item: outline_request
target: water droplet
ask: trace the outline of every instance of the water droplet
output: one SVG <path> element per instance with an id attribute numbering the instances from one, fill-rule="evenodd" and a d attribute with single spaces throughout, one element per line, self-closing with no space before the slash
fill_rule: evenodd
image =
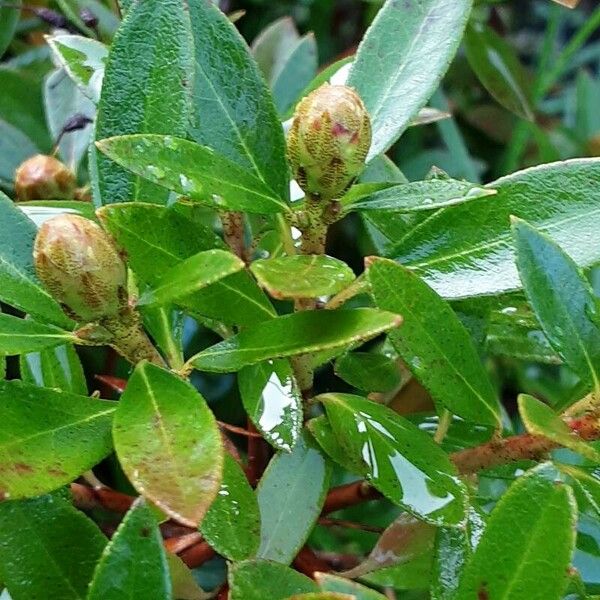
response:
<path id="1" fill-rule="evenodd" d="M 165 172 L 162 168 L 152 165 L 151 165 L 146 168 L 146 170 L 149 176 L 155 179 L 159 180 L 164 178 L 165 176 Z"/>

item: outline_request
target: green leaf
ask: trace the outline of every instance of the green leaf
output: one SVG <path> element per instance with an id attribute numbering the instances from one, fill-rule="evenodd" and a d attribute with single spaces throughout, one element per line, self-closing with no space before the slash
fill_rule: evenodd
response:
<path id="1" fill-rule="evenodd" d="M 329 592 L 336 592 L 350 595 L 356 600 L 386 600 L 386 597 L 371 589 L 342 577 L 327 573 L 316 573 L 316 579 L 322 591 Z"/>
<path id="2" fill-rule="evenodd" d="M 150 509 L 142 501 L 137 501 L 127 513 L 105 549 L 95 571 L 86 600 L 120 600 L 126 597 L 132 598 L 142 597 L 146 600 L 165 600 L 172 597 L 170 575 L 160 532 L 155 518 Z"/>
<path id="3" fill-rule="evenodd" d="M 123 167 L 153 183 L 173 191 L 201 204 L 218 210 L 239 211 L 262 214 L 271 214 L 289 210 L 286 202 L 250 171 L 238 165 L 225 156 L 218 154 L 210 148 L 177 137 L 154 135 L 127 135 L 107 139 L 97 142 L 97 147 L 105 154 Z"/>
<path id="4" fill-rule="evenodd" d="M 223 467 L 223 478 L 218 495 L 206 514 L 200 526 L 201 533 L 211 546 L 220 554 L 231 560 L 240 561 L 253 557 L 258 549 L 260 542 L 260 517 L 257 499 L 240 465 L 230 455 L 225 455 Z"/>
<path id="5" fill-rule="evenodd" d="M 169 567 L 173 592 L 173 598 L 177 600 L 210 600 L 213 596 L 200 588 L 196 581 L 192 572 L 186 565 L 180 557 L 174 554 L 167 553 L 166 556 Z"/>
<path id="6" fill-rule="evenodd" d="M 53 388 L 80 395 L 87 395 L 87 384 L 81 363 L 74 347 L 68 343 L 54 348 L 26 354 L 20 356 L 20 371 L 21 379 L 26 383 L 35 385 L 39 387 Z"/>
<path id="7" fill-rule="evenodd" d="M 7 355 L 15 355 L 42 350 L 46 348 L 50 348 L 75 340 L 73 334 L 51 325 L 44 325 L 29 319 L 23 319 L 7 314 L 0 314 L 0 353 Z"/>
<path id="8" fill-rule="evenodd" d="M 582 513 L 590 507 L 595 511 L 596 515 L 600 518 L 600 481 L 596 475 L 592 473 L 591 474 L 582 469 L 564 464 L 556 464 L 558 469 L 569 476 L 569 482 L 575 494 L 579 506 Z M 583 496 L 583 507 L 581 500 Z"/>
<path id="9" fill-rule="evenodd" d="M 382 354 L 361 352 L 348 353 L 337 359 L 335 366 L 335 374 L 349 384 L 358 389 L 370 392 L 385 392 L 396 388 L 400 383 L 401 379 L 400 372 L 395 360 Z"/>
<path id="10" fill-rule="evenodd" d="M 343 593 L 331 592 L 318 592 L 314 593 L 311 593 L 295 595 L 288 598 L 285 600 L 356 600 L 356 597 L 353 595 Z"/>
<path id="11" fill-rule="evenodd" d="M 584 456 L 595 463 L 600 463 L 600 452 L 577 435 L 550 407 L 533 397 L 526 394 L 520 394 L 518 398 L 519 413 L 528 432 L 537 435 L 545 437 Z"/>
<path id="12" fill-rule="evenodd" d="M 145 362 L 138 364 L 121 398 L 114 418 L 113 433 L 116 451 L 121 465 L 134 487 L 166 513 L 190 527 L 197 527 L 219 491 L 223 466 L 223 450 L 220 434 L 214 417 L 203 398 L 190 384 L 162 368 Z"/>
<path id="13" fill-rule="evenodd" d="M 456 597 L 465 599 L 487 597 L 494 600 L 525 598 L 545 600 L 559 600 L 567 582 L 567 574 L 575 544 L 576 505 L 569 487 L 544 475 L 542 466 L 519 478 L 502 497 L 494 509 L 481 539 L 463 574 Z"/>
<path id="14" fill-rule="evenodd" d="M 349 285 L 355 278 L 353 271 L 343 262 L 337 259 L 322 255 L 301 255 L 258 260 L 253 262 L 250 268 L 260 285 L 268 291 L 271 296 L 278 299 L 293 298 L 315 298 L 319 296 L 327 296 L 335 294 Z"/>
<path id="15" fill-rule="evenodd" d="M 115 13 L 112 7 L 105 6 L 102 0 L 56 0 L 61 12 L 68 18 L 69 22 L 75 24 L 79 30 L 83 31 L 89 36 L 95 35 L 94 30 L 86 25 L 81 15 L 82 9 L 87 9 L 98 19 L 97 28 L 102 38 L 112 38 L 120 24 L 120 19 Z"/>
<path id="16" fill-rule="evenodd" d="M 55 599 L 66 600 L 86 600 L 88 587 L 96 564 L 107 542 L 95 523 L 60 497 L 54 495 L 23 501 L 6 501 L 0 503 L 0 578 L 5 584 L 13 600 Z"/>
<path id="17" fill-rule="evenodd" d="M 291 594 L 317 591 L 318 587 L 313 580 L 290 568 L 279 563 L 263 560 L 256 560 L 236 563 L 232 565 L 229 572 L 230 600 L 283 600 Z"/>
<path id="18" fill-rule="evenodd" d="M 513 220 L 513 227 L 519 272 L 526 295 L 550 343 L 565 362 L 582 380 L 590 388 L 600 392 L 600 324 L 600 305 L 584 275 L 570 257 L 552 240 L 521 220 Z"/>
<path id="19" fill-rule="evenodd" d="M 261 516 L 261 539 L 257 557 L 289 565 L 308 537 L 321 511 L 328 487 L 330 475 L 330 467 L 319 451 L 309 445 L 305 437 L 301 436 L 291 453 L 279 453 L 272 459 L 259 483 L 256 492 Z"/>
<path id="20" fill-rule="evenodd" d="M 446 453 L 435 443 L 429 435 L 390 409 L 357 396 L 329 393 L 317 397 L 325 406 L 329 421 L 340 445 L 351 455 L 362 458 L 364 465 L 362 474 L 382 493 L 394 503 L 427 522 L 438 525 L 456 525 L 464 519 L 466 491 Z"/>
<path id="21" fill-rule="evenodd" d="M 96 124 L 96 139 L 100 140 L 108 137 L 147 133 L 184 136 L 187 130 L 191 99 L 190 75 L 193 71 L 193 43 L 187 3 L 182 0 L 147 0 L 133 4 L 113 41 L 107 62 Z M 95 195 L 96 205 L 138 200 L 165 204 L 169 196 L 167 191 L 124 170 L 102 155 L 96 155 L 98 180 Z"/>
<path id="22" fill-rule="evenodd" d="M 38 495 L 54 490 L 72 481 L 101 461 L 113 449 L 110 432 L 114 403 L 21 383 L 20 381 L 0 381 L 0 465 L 0 489 L 5 496 L 15 498 Z"/>
<path id="23" fill-rule="evenodd" d="M 302 428 L 303 418 L 302 398 L 296 382 L 289 362 L 285 360 L 273 360 L 246 367 L 238 373 L 238 383 L 242 401 L 249 418 L 267 441 L 275 448 L 283 451 L 290 452 L 297 442 Z"/>
<path id="24" fill-rule="evenodd" d="M 34 316 L 54 324 L 68 327 L 72 322 L 66 317 L 57 303 L 42 286 L 36 276 L 33 261 L 33 245 L 37 231 L 35 226 L 31 220 L 27 218 L 9 198 L 0 192 L 0 219 L 4 233 L 0 238 L 0 300 Z"/>
<path id="25" fill-rule="evenodd" d="M 425 104 L 437 87 L 459 45 L 472 5 L 471 0 L 422 0 L 401 3 L 395 0 L 388 0 L 380 11 L 360 44 L 346 84 L 355 88 L 363 100 L 371 117 L 373 129 L 373 140 L 369 154 L 369 160 L 382 153 L 394 143 Z"/>
<path id="26" fill-rule="evenodd" d="M 494 425 L 500 422 L 500 410 L 495 391 L 481 362 L 471 337 L 450 306 L 416 275 L 407 269 L 389 260 L 376 260 L 369 266 L 368 275 L 373 296 L 378 307 L 403 314 L 404 320 L 402 328 L 390 333 L 390 338 L 396 350 L 417 378 L 431 393 L 434 399 L 444 405 L 449 411 L 475 423 Z"/>
<path id="27" fill-rule="evenodd" d="M 531 77 L 521 63 L 513 47 L 509 44 L 491 28 L 480 23 L 472 23 L 467 27 L 464 38 L 466 54 L 470 65 L 483 85 L 496 101 L 510 111 L 522 118 L 530 121 L 534 121 L 531 81 Z"/>
<path id="28" fill-rule="evenodd" d="M 276 193 L 277 197 L 286 200 L 289 194 L 288 179 L 288 169 L 285 156 L 285 139 L 270 93 L 243 39 L 227 17 L 210 2 L 194 0 L 189 5 L 195 48 L 194 100 L 192 123 L 188 132 L 193 140 L 212 149 L 251 173 Z"/>
<path id="29" fill-rule="evenodd" d="M 575 159 L 526 169 L 493 182 L 486 186 L 497 190 L 497 195 L 492 198 L 483 198 L 441 209 L 430 216 L 416 227 L 405 228 L 401 236 L 393 238 L 388 254 L 416 271 L 443 297 L 452 299 L 484 295 L 495 295 L 505 292 L 520 289 L 521 285 L 515 264 L 510 231 L 510 216 L 516 214 L 544 232 L 549 232 L 578 265 L 585 267 L 600 261 L 600 251 L 597 245 L 586 243 L 600 226 L 600 180 L 598 159 Z M 387 221 L 391 229 L 397 217 L 388 215 Z"/>
<path id="30" fill-rule="evenodd" d="M 382 189 L 371 191 L 367 186 L 370 184 L 362 184 L 353 187 L 341 200 L 344 212 L 377 210 L 399 212 L 410 212 L 429 211 L 469 201 L 474 199 L 496 194 L 495 190 L 464 181 L 449 179 L 431 179 L 429 180 L 412 182 L 389 186 Z M 364 193 L 357 193 L 356 187 L 361 191 L 365 189 Z"/>
<path id="31" fill-rule="evenodd" d="M 80 215 L 90 220 L 97 220 L 92 203 L 75 200 L 34 200 L 32 201 L 23 201 L 18 203 L 18 207 L 38 228 L 47 220 L 55 216 L 66 213 Z"/>
<path id="32" fill-rule="evenodd" d="M 402 319 L 393 313 L 366 308 L 332 311 L 306 311 L 276 318 L 246 330 L 203 351 L 190 359 L 189 364 L 199 370 L 219 372 L 227 372 L 238 371 L 243 367 L 271 359 L 310 353 L 344 346 L 372 338 L 399 325 Z"/>
<path id="33" fill-rule="evenodd" d="M 108 55 L 108 48 L 102 43 L 90 38 L 77 35 L 58 35 L 47 37 L 48 44 L 59 63 L 85 96 L 97 104 L 100 98 L 106 62 Z"/>
<path id="34" fill-rule="evenodd" d="M 11 42 L 15 33 L 20 16 L 20 8 L 22 5 L 22 0 L 17 0 L 11 4 L 11 6 L 0 8 L 0 58 L 4 54 Z"/>
<path id="35" fill-rule="evenodd" d="M 245 265 L 243 261 L 229 251 L 215 249 L 199 253 L 185 260 L 165 273 L 161 279 L 160 286 L 144 293 L 138 302 L 139 305 L 166 304 L 175 302 L 180 298 L 194 293 L 222 279 L 243 269 Z"/>
<path id="36" fill-rule="evenodd" d="M 265 79 L 271 83 L 283 67 L 300 38 L 299 34 L 292 18 L 290 17 L 281 17 L 266 27 L 256 38 L 252 44 L 252 53 Z"/>
<path id="37" fill-rule="evenodd" d="M 11 187 L 15 172 L 19 165 L 30 157 L 39 153 L 39 149 L 36 144 L 20 130 L 9 123 L 0 118 L 0 182 L 4 188 Z"/>

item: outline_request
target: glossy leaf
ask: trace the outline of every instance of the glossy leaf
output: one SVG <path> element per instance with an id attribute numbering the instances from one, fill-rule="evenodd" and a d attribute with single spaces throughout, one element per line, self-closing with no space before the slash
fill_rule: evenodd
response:
<path id="1" fill-rule="evenodd" d="M 263 560 L 255 560 L 236 563 L 233 564 L 229 572 L 230 600 L 283 600 L 292 594 L 317 591 L 318 587 L 314 581 L 306 576 L 286 566 L 275 562 Z"/>
<path id="2" fill-rule="evenodd" d="M 351 595 L 356 600 L 386 600 L 385 596 L 371 589 L 342 577 L 327 573 L 316 573 L 316 579 L 322 591 L 329 592 L 334 592 Z"/>
<path id="3" fill-rule="evenodd" d="M 193 43 L 187 4 L 181 0 L 146 0 L 132 5 L 124 22 L 115 35 L 106 66 L 96 125 L 96 140 L 131 134 L 144 134 L 185 135 L 190 111 L 191 91 L 188 79 L 193 70 Z M 96 205 L 136 200 L 165 204 L 169 195 L 166 190 L 128 172 L 99 153 L 96 157 L 98 178 L 95 200 Z"/>
<path id="4" fill-rule="evenodd" d="M 600 463 L 600 452 L 578 436 L 568 426 L 550 407 L 533 397 L 522 393 L 518 398 L 519 412 L 527 431 L 535 435 L 541 435 L 551 440 L 584 456 L 595 463 Z"/>
<path id="5" fill-rule="evenodd" d="M 214 249 L 197 254 L 185 260 L 165 273 L 158 287 L 143 294 L 138 303 L 139 305 L 166 304 L 175 302 L 180 298 L 194 293 L 218 281 L 243 269 L 245 265 L 243 261 L 229 251 Z"/>
<path id="6" fill-rule="evenodd" d="M 542 468 L 531 471 L 517 480 L 502 497 L 491 514 L 488 524 L 476 549 L 464 572 L 456 598 L 476 598 L 483 595 L 495 599 L 530 598 L 534 600 L 559 600 L 567 582 L 567 572 L 575 544 L 575 533 L 576 509 L 572 493 L 569 487 L 546 476 Z"/>
<path id="7" fill-rule="evenodd" d="M 300 438 L 291 453 L 279 453 L 272 459 L 259 483 L 256 492 L 260 511 L 261 525 L 261 540 L 257 558 L 288 564 L 292 561 L 308 537 L 320 513 L 328 487 L 331 469 L 319 451 L 311 446 L 304 437 Z"/>
<path id="8" fill-rule="evenodd" d="M 488 184 L 498 192 L 493 198 L 481 198 L 465 203 L 441 209 L 417 226 L 405 230 L 400 238 L 393 236 L 389 254 L 416 271 L 444 298 L 459 298 L 497 294 L 521 288 L 514 260 L 510 232 L 510 216 L 514 215 L 527 220 L 535 227 L 550 233 L 557 243 L 583 268 L 600 260 L 600 253 L 594 244 L 584 243 L 600 227 L 600 213 L 596 210 L 600 199 L 599 159 L 576 159 L 543 165 L 515 173 Z M 392 232 L 396 217 L 387 219 L 389 227 Z"/>
<path id="9" fill-rule="evenodd" d="M 402 329 L 390 333 L 390 338 L 396 350 L 420 382 L 431 392 L 432 396 L 450 411 L 472 422 L 493 425 L 499 423 L 500 413 L 498 399 L 470 336 L 450 306 L 433 290 L 415 274 L 403 267 L 387 260 L 376 260 L 369 266 L 368 273 L 373 298 L 380 308 L 396 312 L 405 316 Z"/>
<path id="10" fill-rule="evenodd" d="M 241 167 L 226 157 L 217 153 L 210 148 L 179 138 L 155 135 L 132 135 L 105 139 L 97 143 L 98 148 L 105 154 L 123 167 L 144 178 L 201 204 L 219 210 L 242 211 L 261 214 L 272 214 L 287 210 L 287 204 L 273 191 L 250 171 Z"/>
<path id="11" fill-rule="evenodd" d="M 579 506 L 582 513 L 590 506 L 600 518 L 600 481 L 596 474 L 588 472 L 580 468 L 564 464 L 558 464 L 557 468 L 562 472 L 569 476 L 569 482 L 572 487 Z M 582 505 L 581 499 L 583 498 L 585 509 Z"/>
<path id="12" fill-rule="evenodd" d="M 23 319 L 7 314 L 0 314 L 0 353 L 7 355 L 15 355 L 42 350 L 46 348 L 50 348 L 75 340 L 73 334 L 51 325 L 44 325 L 30 319 Z"/>
<path id="13" fill-rule="evenodd" d="M 110 433 L 112 419 L 115 408 L 110 402 L 26 384 L 16 381 L 0 381 L 0 489 L 5 496 L 15 498 L 39 495 L 56 489 L 69 483 L 101 461 L 113 449 Z"/>
<path id="14" fill-rule="evenodd" d="M 220 434 L 214 417 L 201 395 L 188 383 L 162 368 L 145 362 L 138 364 L 121 398 L 114 418 L 113 435 L 117 454 L 122 467 L 135 488 L 165 512 L 181 522 L 193 527 L 197 526 L 216 497 L 221 483 L 223 464 L 223 450 Z"/>
<path id="15" fill-rule="evenodd" d="M 246 367 L 238 373 L 238 382 L 241 398 L 248 416 L 267 441 L 275 448 L 283 451 L 290 452 L 297 442 L 302 428 L 303 418 L 302 398 L 296 382 L 289 362 L 285 360 L 273 360 Z"/>
<path id="16" fill-rule="evenodd" d="M 500 104 L 521 118 L 534 121 L 532 94 L 530 82 L 531 78 L 521 63 L 513 47 L 508 43 L 490 27 L 478 23 L 468 25 L 464 38 L 466 54 L 470 65 L 485 88 Z"/>
<path id="17" fill-rule="evenodd" d="M 399 385 L 401 379 L 400 372 L 395 360 L 382 354 L 359 352 L 352 352 L 344 355 L 335 362 L 335 371 L 337 376 L 358 389 L 370 392 L 383 392 L 391 390 Z"/>
<path id="18" fill-rule="evenodd" d="M 223 479 L 217 496 L 201 523 L 200 530 L 203 536 L 216 551 L 231 560 L 240 561 L 253 557 L 258 549 L 260 541 L 260 517 L 257 499 L 240 465 L 230 455 L 225 455 L 223 467 Z"/>
<path id="19" fill-rule="evenodd" d="M 194 141 L 211 148 L 251 173 L 284 200 L 288 197 L 288 170 L 285 157 L 285 142 L 283 132 L 269 91 L 243 39 L 227 17 L 210 2 L 195 0 L 189 3 L 195 51 L 194 94 L 192 123 L 188 133 Z"/>
<path id="20" fill-rule="evenodd" d="M 0 578 L 5 584 L 13 600 L 29 600 L 47 598 L 66 600 L 85 600 L 94 569 L 107 541 L 98 528 L 91 520 L 65 500 L 55 495 L 21 501 L 10 501 L 0 502 Z"/>
<path id="21" fill-rule="evenodd" d="M 471 0 L 412 0 L 408 2 L 388 0 L 380 11 L 360 44 L 347 83 L 356 89 L 363 100 L 370 115 L 373 127 L 373 141 L 369 155 L 369 160 L 385 151 L 395 142 L 433 93 L 445 72 L 459 45 L 471 8 Z"/>
<path id="22" fill-rule="evenodd" d="M 87 395 L 87 385 L 82 365 L 76 352 L 72 345 L 66 344 L 54 348 L 21 355 L 20 360 L 20 371 L 21 379 L 26 383 L 41 387 L 58 389 L 80 395 Z"/>
<path id="23" fill-rule="evenodd" d="M 4 234 L 0 237 L 0 300 L 47 322 L 68 327 L 71 322 L 64 314 L 57 303 L 42 286 L 36 276 L 33 261 L 33 245 L 37 231 L 33 222 L 24 215 L 9 198 L 0 192 L 0 221 L 2 225 Z"/>
<path id="24" fill-rule="evenodd" d="M 569 256 L 554 242 L 523 221 L 513 220 L 513 227 L 519 272 L 526 295 L 550 343 L 567 364 L 583 381 L 591 389 L 600 390 L 600 305 L 584 275 Z"/>
<path id="25" fill-rule="evenodd" d="M 363 475 L 390 500 L 420 518 L 432 524 L 456 525 L 464 519 L 466 491 L 456 474 L 456 470 L 447 456 L 427 434 L 405 419 L 386 407 L 357 396 L 331 393 L 318 396 L 326 410 L 329 421 L 340 445 L 351 455 L 363 458 Z"/>
<path id="26" fill-rule="evenodd" d="M 148 600 L 165 600 L 171 597 L 171 581 L 161 535 L 155 518 L 150 509 L 142 502 L 136 502 L 128 512 L 106 547 L 98 564 L 91 582 L 87 600 L 116 600 L 128 597 L 142 597 Z"/>
<path id="27" fill-rule="evenodd" d="M 399 325 L 402 319 L 394 314 L 373 309 L 364 308 L 359 309 L 332 311 L 307 311 L 276 318 L 246 330 L 220 343 L 213 346 L 191 358 L 189 363 L 198 370 L 221 372 L 237 371 L 246 366 L 256 364 L 265 360 L 315 352 L 344 346 L 372 338 Z"/>
<path id="28" fill-rule="evenodd" d="M 313 298 L 335 294 L 349 285 L 355 278 L 353 271 L 343 262 L 337 259 L 322 255 L 297 255 L 253 261 L 250 268 L 260 285 L 268 291 L 271 296 L 278 299 L 293 298 Z"/>
<path id="29" fill-rule="evenodd" d="M 18 24 L 20 13 L 19 7 L 22 7 L 22 0 L 17 0 L 9 6 L 0 8 L 0 57 L 5 53 L 12 40 Z"/>

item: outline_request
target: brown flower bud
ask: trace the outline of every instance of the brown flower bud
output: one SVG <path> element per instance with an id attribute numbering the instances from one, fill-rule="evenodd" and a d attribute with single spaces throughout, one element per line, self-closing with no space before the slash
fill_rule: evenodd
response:
<path id="1" fill-rule="evenodd" d="M 126 267 L 108 237 L 97 224 L 80 216 L 69 214 L 62 214 L 46 221 L 40 228 L 35 241 L 34 252 L 35 267 L 39 278 L 54 298 L 60 302 L 74 318 L 82 322 L 91 322 L 115 316 L 127 302 L 126 285 Z"/>
<path id="2" fill-rule="evenodd" d="M 325 84 L 307 96 L 298 104 L 288 138 L 288 153 L 294 177 L 300 186 L 307 194 L 316 195 L 328 200 L 338 198 L 362 170 L 371 142 L 371 126 L 369 116 L 362 101 L 355 91 L 345 86 Z"/>
<path id="3" fill-rule="evenodd" d="M 15 188 L 17 199 L 21 201 L 34 200 L 69 199 L 74 197 L 76 186 L 76 177 L 62 162 L 51 156 L 43 155 L 36 155 L 22 163 L 17 169 L 15 175 Z"/>

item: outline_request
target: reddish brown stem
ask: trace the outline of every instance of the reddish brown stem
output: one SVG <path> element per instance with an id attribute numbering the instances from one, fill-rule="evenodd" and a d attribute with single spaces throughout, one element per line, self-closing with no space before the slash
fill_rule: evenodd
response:
<path id="1" fill-rule="evenodd" d="M 119 513 L 123 513 L 127 512 L 136 498 L 109 488 L 94 488 L 73 482 L 70 486 L 74 504 L 79 508 L 83 510 L 90 510 L 101 507 L 107 510 Z"/>
<path id="2" fill-rule="evenodd" d="M 216 553 L 207 542 L 202 541 L 192 546 L 181 553 L 180 557 L 187 566 L 192 569 L 198 567 L 212 559 Z"/>
<path id="3" fill-rule="evenodd" d="M 327 496 L 322 510 L 322 514 L 326 514 L 364 502 L 382 497 L 378 492 L 365 481 L 358 481 L 352 483 L 337 487 L 330 490 Z"/>
<path id="4" fill-rule="evenodd" d="M 266 449 L 264 441 L 260 435 L 254 436 L 248 438 L 246 475 L 251 486 L 255 487 L 263 473 L 265 467 L 266 457 Z M 249 432 L 254 433 L 258 432 L 249 418 L 247 427 Z"/>
<path id="5" fill-rule="evenodd" d="M 110 391 L 114 391 L 120 394 L 123 393 L 127 384 L 127 381 L 121 378 L 115 377 L 111 375 L 94 375 L 95 379 L 101 382 L 106 390 L 110 393 Z M 116 352 L 111 349 L 111 350 L 116 357 Z M 104 390 L 103 393 L 104 396 Z"/>
<path id="6" fill-rule="evenodd" d="M 229 596 L 229 587 L 227 583 L 222 586 L 217 595 L 216 600 L 228 600 Z"/>
<path id="7" fill-rule="evenodd" d="M 372 526 L 366 524 L 350 521 L 325 517 L 318 518 L 318 523 L 323 526 L 330 527 L 339 527 L 348 529 L 352 529 L 376 533 L 382 533 L 385 528 Z"/>
<path id="8" fill-rule="evenodd" d="M 330 565 L 326 562 L 318 557 L 311 549 L 306 546 L 304 546 L 293 561 L 293 565 L 297 570 L 306 575 L 314 579 L 314 572 L 328 572 L 332 570 Z"/>
<path id="9" fill-rule="evenodd" d="M 202 542 L 202 538 L 199 532 L 192 532 L 184 535 L 167 539 L 164 542 L 164 546 L 166 550 L 174 554 L 178 554 L 199 543 Z"/>

